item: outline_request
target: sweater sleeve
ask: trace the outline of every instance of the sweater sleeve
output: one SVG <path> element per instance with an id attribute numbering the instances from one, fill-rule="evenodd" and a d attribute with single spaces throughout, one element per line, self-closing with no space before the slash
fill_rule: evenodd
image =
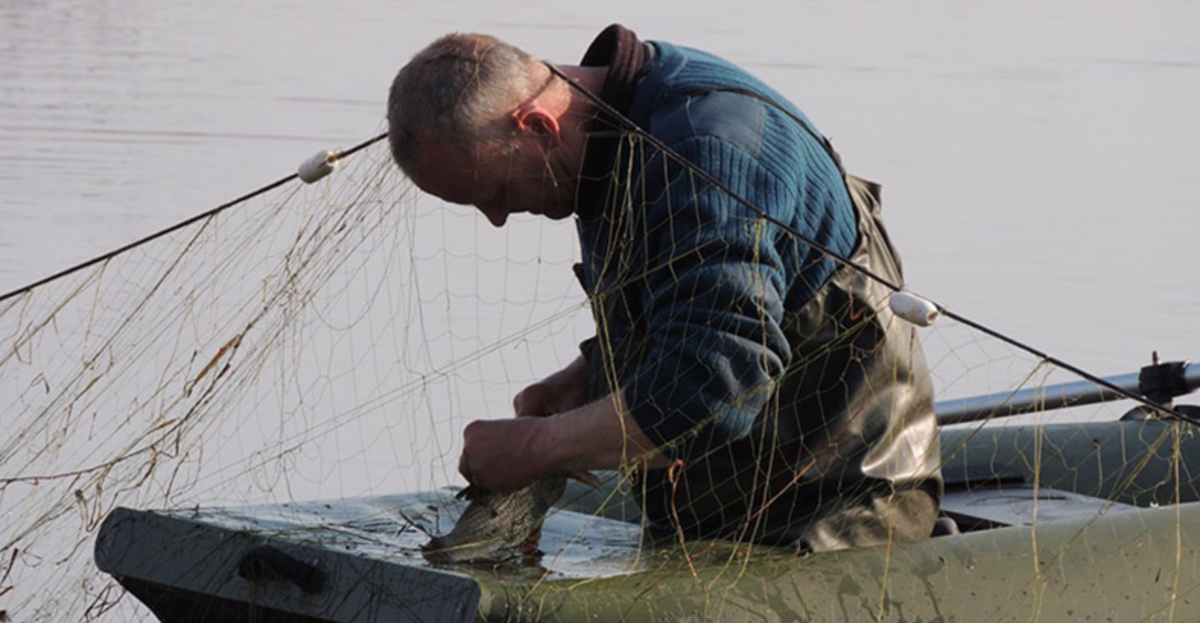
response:
<path id="1" fill-rule="evenodd" d="M 789 363 L 791 350 L 781 327 L 786 289 L 785 273 L 776 244 L 777 229 L 751 209 L 687 171 L 683 165 L 656 158 L 649 163 L 642 188 L 646 198 L 643 258 L 646 272 L 642 294 L 642 313 L 648 329 L 646 355 L 622 389 L 631 415 L 651 440 L 667 455 L 679 458 L 697 457 L 714 448 L 745 436 Z M 739 148 L 717 138 L 701 136 L 683 140 L 674 148 L 687 160 L 696 164 L 774 216 L 794 209 L 796 193 Z"/>

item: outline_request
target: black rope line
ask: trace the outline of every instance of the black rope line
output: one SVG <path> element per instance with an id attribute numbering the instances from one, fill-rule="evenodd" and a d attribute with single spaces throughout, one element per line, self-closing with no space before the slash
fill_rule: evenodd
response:
<path id="1" fill-rule="evenodd" d="M 354 154 L 388 137 L 388 132 L 384 132 L 374 137 L 366 140 L 352 147 L 337 153 L 335 160 L 339 160 Z"/>
<path id="2" fill-rule="evenodd" d="M 216 215 L 230 208 L 275 189 L 298 178 L 299 173 L 293 173 L 228 202 L 179 222 L 108 252 L 65 269 L 37 281 L 0 295 L 0 303 L 30 291 L 41 286 L 97 264 L 110 260 L 133 249 L 186 227 L 197 222 Z M 341 160 L 385 138 L 388 133 L 383 133 L 345 150 L 336 153 L 332 160 Z"/>
<path id="3" fill-rule="evenodd" d="M 903 291 L 901 287 L 815 241 L 770 214 L 733 190 L 709 173 L 691 162 L 662 141 L 647 132 L 636 123 L 550 63 L 545 63 L 549 70 L 585 97 L 601 111 L 612 118 L 627 130 L 637 135 L 667 155 L 684 165 L 703 180 L 729 196 L 767 221 L 812 247 L 826 257 L 854 270 L 895 292 Z M 959 314 L 954 313 L 935 301 L 931 301 L 941 314 L 1037 357 L 1046 362 L 1073 373 L 1087 380 L 1152 409 L 1180 420 L 1200 426 L 1200 418 L 1190 416 L 1119 387 L 1103 378 L 1014 338 L 1008 336 Z M 826 143 L 801 121 L 804 129 L 820 142 Z"/>

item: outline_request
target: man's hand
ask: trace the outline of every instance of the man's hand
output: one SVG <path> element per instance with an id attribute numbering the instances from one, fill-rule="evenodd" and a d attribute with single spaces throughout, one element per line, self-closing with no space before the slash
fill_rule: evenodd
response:
<path id="1" fill-rule="evenodd" d="M 596 469 L 616 469 L 630 461 L 647 461 L 647 468 L 656 469 L 668 467 L 671 460 L 659 453 L 635 421 L 624 414 L 623 397 L 617 393 L 572 410 L 543 417 L 520 417 L 502 420 L 483 420 L 470 423 L 464 430 L 464 445 L 458 471 L 472 484 L 489 490 L 505 492 L 526 486 L 539 479 L 550 475 Z"/>
<path id="2" fill-rule="evenodd" d="M 510 420 L 484 420 L 471 422 L 464 430 L 464 444 L 458 471 L 472 484 L 491 491 L 504 492 L 524 487 L 538 479 L 560 471 L 548 455 L 550 448 L 542 443 L 546 417 L 578 408 L 585 404 L 587 391 L 587 367 L 582 355 L 566 367 L 542 380 L 525 388 L 516 395 L 513 402 L 516 415 L 537 417 L 520 417 Z"/>
<path id="3" fill-rule="evenodd" d="M 527 386 L 514 397 L 513 403 L 515 414 L 519 416 L 547 416 L 572 410 L 582 406 L 586 403 L 588 376 L 586 362 L 581 355 L 566 367 L 542 380 Z"/>
<path id="4" fill-rule="evenodd" d="M 472 484 L 491 491 L 504 492 L 515 490 L 526 486 L 541 478 L 557 472 L 548 464 L 547 457 L 539 456 L 538 430 L 544 423 L 541 418 L 517 418 L 504 420 L 482 420 L 471 422 L 464 430 L 464 444 L 458 471 Z"/>

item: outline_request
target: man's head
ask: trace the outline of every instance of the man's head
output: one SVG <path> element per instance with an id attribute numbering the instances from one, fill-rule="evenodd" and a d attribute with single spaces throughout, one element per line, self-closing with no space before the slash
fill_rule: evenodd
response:
<path id="1" fill-rule="evenodd" d="M 476 205 L 496 226 L 502 225 L 509 213 L 526 211 L 559 219 L 573 213 L 579 154 L 563 145 L 561 119 L 571 104 L 570 88 L 537 59 L 514 47 L 487 35 L 455 34 L 440 38 L 418 54 L 401 69 L 393 83 L 388 104 L 389 138 L 394 160 L 420 188 L 449 202 Z"/>

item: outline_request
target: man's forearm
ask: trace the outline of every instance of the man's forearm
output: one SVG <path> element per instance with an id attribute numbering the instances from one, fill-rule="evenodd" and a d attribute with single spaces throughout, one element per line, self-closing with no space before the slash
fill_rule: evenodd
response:
<path id="1" fill-rule="evenodd" d="M 554 471 L 570 471 L 596 469 L 615 469 L 632 462 L 647 460 L 650 468 L 664 468 L 670 465 L 669 459 L 659 453 L 640 427 L 619 402 L 621 394 L 617 392 L 576 409 L 544 418 L 534 445 L 535 452 L 546 458 Z"/>

